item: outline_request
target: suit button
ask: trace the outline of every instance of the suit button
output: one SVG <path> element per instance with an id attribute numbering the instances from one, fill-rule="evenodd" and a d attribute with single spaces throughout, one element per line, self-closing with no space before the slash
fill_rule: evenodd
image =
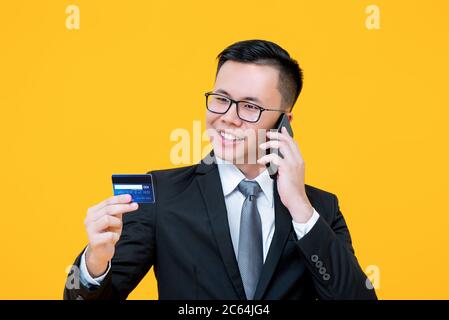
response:
<path id="1" fill-rule="evenodd" d="M 322 267 L 320 268 L 319 269 L 319 273 L 323 275 L 326 273 L 326 268 Z"/>
<path id="2" fill-rule="evenodd" d="M 323 266 L 323 262 L 321 261 L 317 261 L 315 264 L 315 265 L 317 268 L 321 268 Z"/>
<path id="3" fill-rule="evenodd" d="M 317 262 L 318 260 L 318 256 L 316 255 L 312 255 L 311 258 L 312 262 Z"/>
<path id="4" fill-rule="evenodd" d="M 327 273 L 326 272 L 323 276 L 323 280 L 327 281 L 328 280 L 330 279 L 330 275 Z"/>

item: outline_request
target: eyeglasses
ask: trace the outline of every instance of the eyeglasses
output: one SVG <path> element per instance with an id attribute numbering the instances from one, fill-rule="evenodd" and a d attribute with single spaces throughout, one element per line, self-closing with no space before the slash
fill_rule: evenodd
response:
<path id="1" fill-rule="evenodd" d="M 206 106 L 209 111 L 213 113 L 220 114 L 226 114 L 234 102 L 236 104 L 237 114 L 240 119 L 245 121 L 254 123 L 258 121 L 263 111 L 275 111 L 285 113 L 285 110 L 276 109 L 272 109 L 264 108 L 253 103 L 246 101 L 237 101 L 223 95 L 211 92 L 205 93 L 206 101 Z"/>

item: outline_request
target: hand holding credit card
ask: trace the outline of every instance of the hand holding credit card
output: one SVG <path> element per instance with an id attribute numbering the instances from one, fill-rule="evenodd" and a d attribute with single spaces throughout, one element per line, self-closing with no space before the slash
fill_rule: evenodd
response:
<path id="1" fill-rule="evenodd" d="M 127 194 L 131 194 L 133 202 L 142 203 L 154 203 L 155 201 L 152 174 L 113 174 L 112 179 L 114 195 Z"/>

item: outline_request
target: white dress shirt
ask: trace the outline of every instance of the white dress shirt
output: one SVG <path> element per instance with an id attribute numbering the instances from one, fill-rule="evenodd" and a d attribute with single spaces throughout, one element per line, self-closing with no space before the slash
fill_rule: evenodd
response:
<path id="1" fill-rule="evenodd" d="M 215 156 L 218 168 L 223 191 L 229 224 L 230 233 L 236 258 L 238 257 L 238 249 L 241 211 L 245 198 L 236 186 L 243 180 L 248 180 L 236 166 L 229 162 Z M 275 231 L 275 218 L 273 193 L 274 185 L 273 181 L 270 177 L 268 171 L 266 169 L 253 180 L 258 182 L 262 190 L 257 197 L 257 207 L 261 218 L 263 243 L 263 255 L 264 263 Z M 99 286 L 111 268 L 111 263 L 109 263 L 107 271 L 101 276 L 96 278 L 92 278 L 87 270 L 85 259 L 85 251 L 81 257 L 80 266 L 80 278 L 82 283 L 87 286 L 92 285 Z M 297 223 L 291 220 L 298 240 L 302 238 L 306 233 L 310 231 L 320 216 L 317 211 L 313 208 L 313 216 L 305 223 Z"/>
<path id="2" fill-rule="evenodd" d="M 216 156 L 217 163 L 223 190 L 229 223 L 230 232 L 235 254 L 237 259 L 238 253 L 240 222 L 241 212 L 245 197 L 237 188 L 238 184 L 243 180 L 248 180 L 244 175 L 235 165 Z M 266 169 L 253 180 L 257 181 L 262 190 L 257 197 L 257 207 L 260 215 L 262 227 L 263 251 L 263 260 L 265 261 L 275 230 L 274 195 L 273 197 L 274 187 L 274 183 Z M 302 238 L 314 225 L 319 217 L 319 215 L 314 208 L 312 217 L 305 223 L 297 223 L 292 220 L 293 226 L 298 240 Z"/>

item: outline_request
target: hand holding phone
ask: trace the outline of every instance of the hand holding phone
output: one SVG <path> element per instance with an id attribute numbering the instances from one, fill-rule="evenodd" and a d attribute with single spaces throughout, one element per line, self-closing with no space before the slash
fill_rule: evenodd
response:
<path id="1" fill-rule="evenodd" d="M 293 136 L 293 131 L 289 121 L 288 116 L 284 113 L 283 113 L 278 120 L 275 125 L 275 128 L 270 130 L 270 131 L 274 131 L 281 132 L 282 127 L 286 128 L 288 133 L 292 138 Z M 266 164 L 267 169 L 271 178 L 274 179 L 277 177 L 278 171 L 278 166 L 271 162 Z M 280 157 L 283 158 L 282 154 L 277 150 L 270 148 L 267 154 L 273 153 L 274 152 L 278 152 Z"/>

